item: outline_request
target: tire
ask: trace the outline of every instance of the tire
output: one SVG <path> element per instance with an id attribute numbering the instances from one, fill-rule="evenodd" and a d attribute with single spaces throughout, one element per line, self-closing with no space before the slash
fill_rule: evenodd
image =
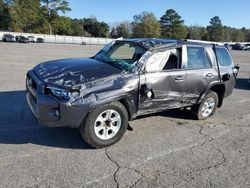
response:
<path id="1" fill-rule="evenodd" d="M 196 119 L 200 120 L 204 120 L 213 115 L 215 112 L 218 105 L 218 101 L 219 101 L 217 93 L 213 91 L 210 91 L 205 97 L 200 104 L 197 105 L 193 107 L 193 113 Z"/>
<path id="2" fill-rule="evenodd" d="M 114 144 L 120 140 L 123 136 L 127 129 L 128 125 L 128 114 L 126 108 L 119 102 L 113 102 L 96 108 L 90 111 L 89 113 L 83 122 L 79 129 L 79 131 L 83 139 L 91 146 L 95 148 L 101 148 L 109 146 Z"/>

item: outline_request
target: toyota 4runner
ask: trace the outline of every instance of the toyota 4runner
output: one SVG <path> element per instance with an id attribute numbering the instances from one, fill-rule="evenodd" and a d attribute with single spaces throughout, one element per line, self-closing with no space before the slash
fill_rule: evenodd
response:
<path id="1" fill-rule="evenodd" d="M 139 116 L 170 109 L 190 107 L 197 119 L 202 120 L 207 118 L 213 114 L 217 107 L 221 107 L 224 99 L 231 94 L 235 85 L 235 81 L 238 70 L 234 65 L 228 49 L 223 46 L 212 44 L 206 44 L 195 42 L 158 39 L 127 39 L 114 41 L 107 45 L 94 56 L 90 58 L 68 59 L 45 62 L 38 65 L 28 72 L 26 81 L 27 95 L 27 100 L 30 108 L 35 116 L 41 123 L 51 127 L 59 127 L 66 126 L 78 128 L 85 141 L 92 146 L 98 148 L 105 147 L 113 144 L 121 139 L 128 127 L 128 121 L 132 120 Z"/>

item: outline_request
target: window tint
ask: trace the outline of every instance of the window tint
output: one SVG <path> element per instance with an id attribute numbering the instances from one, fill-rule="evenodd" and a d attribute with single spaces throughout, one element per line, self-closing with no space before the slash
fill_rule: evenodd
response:
<path id="1" fill-rule="evenodd" d="M 187 47 L 187 54 L 188 58 L 187 63 L 187 69 L 195 69 L 208 68 L 212 66 L 212 64 L 208 55 L 205 51 L 204 48 L 200 47 Z"/>
<path id="2" fill-rule="evenodd" d="M 216 48 L 216 52 L 218 61 L 221 66 L 230 66 L 232 64 L 232 60 L 228 52 L 229 51 L 223 48 Z"/>

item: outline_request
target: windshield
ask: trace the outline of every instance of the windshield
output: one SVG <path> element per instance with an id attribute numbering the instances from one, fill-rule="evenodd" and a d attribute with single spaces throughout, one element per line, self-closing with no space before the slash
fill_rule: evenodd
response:
<path id="1" fill-rule="evenodd" d="M 142 56 L 146 51 L 146 50 L 139 46 L 131 42 L 121 41 L 115 41 L 117 42 L 112 42 L 105 46 L 101 51 L 96 54 L 93 58 L 104 63 L 107 63 L 117 68 L 127 71 L 133 70 L 136 65 L 136 63 Z"/>

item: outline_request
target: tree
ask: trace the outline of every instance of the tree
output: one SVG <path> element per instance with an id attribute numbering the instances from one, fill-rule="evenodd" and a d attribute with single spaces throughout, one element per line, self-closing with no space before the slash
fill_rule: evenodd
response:
<path id="1" fill-rule="evenodd" d="M 157 20 L 153 13 L 149 12 L 142 12 L 141 14 L 137 15 L 134 16 L 134 21 L 132 24 L 133 37 L 154 38 L 153 37 L 157 38 L 160 37 L 160 24 Z"/>
<path id="2" fill-rule="evenodd" d="M 180 15 L 174 10 L 172 9 L 168 9 L 165 14 L 161 17 L 160 21 L 161 25 L 161 34 L 163 38 L 180 39 L 186 38 L 187 34 L 187 29 L 184 25 L 184 20 L 182 20 Z"/>
<path id="3" fill-rule="evenodd" d="M 113 27 L 111 31 L 109 36 L 112 38 L 117 38 L 118 34 L 117 36 L 117 28 L 115 27 Z"/>
<path id="4" fill-rule="evenodd" d="M 46 11 L 47 20 L 48 20 L 49 29 L 49 33 L 52 34 L 52 25 L 53 23 L 56 19 L 59 11 L 63 13 L 67 13 L 65 12 L 70 11 L 72 10 L 69 7 L 69 3 L 65 0 L 41 0 L 41 3 L 43 7 Z"/>
<path id="5" fill-rule="evenodd" d="M 2 0 L 0 0 L 0 29 L 3 30 L 8 30 L 9 28 L 10 18 L 10 14 L 8 4 L 6 3 Z"/>
<path id="6" fill-rule="evenodd" d="M 208 32 L 208 36 L 209 40 L 214 41 L 222 41 L 223 39 L 223 26 L 221 21 L 219 17 L 217 16 L 216 16 L 212 18 L 211 17 L 210 24 L 207 28 Z"/>
<path id="7" fill-rule="evenodd" d="M 72 35 L 77 36 L 85 36 L 84 33 L 84 27 L 82 21 L 82 20 L 77 19 L 73 19 L 72 21 L 71 19 L 71 24 L 73 32 Z"/>
<path id="8" fill-rule="evenodd" d="M 188 29 L 188 33 L 187 38 L 197 40 L 207 40 L 207 29 L 205 27 L 199 26 L 190 26 Z"/>
<path id="9" fill-rule="evenodd" d="M 10 16 L 9 28 L 14 31 L 28 32 L 32 32 L 37 25 L 39 19 L 40 1 L 38 0 L 15 0 L 11 1 L 8 1 L 8 4 Z"/>
<path id="10" fill-rule="evenodd" d="M 128 22 L 123 22 L 119 24 L 116 29 L 117 29 L 117 37 L 120 38 L 118 37 L 128 38 L 131 34 L 131 24 Z"/>
<path id="11" fill-rule="evenodd" d="M 90 17 L 92 18 L 85 18 L 81 21 L 83 21 L 83 25 L 84 31 L 85 31 L 91 35 L 91 36 L 96 37 L 108 37 L 109 31 L 109 25 L 107 23 L 103 22 L 99 22 L 95 17 Z"/>
<path id="12" fill-rule="evenodd" d="M 57 17 L 59 18 L 55 20 L 53 27 L 53 33 L 59 35 L 72 35 L 73 33 L 72 24 L 71 26 L 72 22 L 71 19 L 68 17 L 60 16 L 62 17 Z"/>

